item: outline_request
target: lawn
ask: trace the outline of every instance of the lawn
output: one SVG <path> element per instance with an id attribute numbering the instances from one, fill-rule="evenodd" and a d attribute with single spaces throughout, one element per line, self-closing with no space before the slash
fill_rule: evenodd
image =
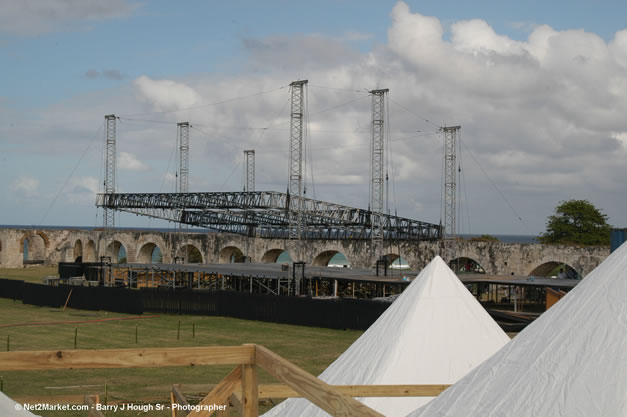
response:
<path id="1" fill-rule="evenodd" d="M 78 349 L 89 349 L 240 345 L 246 343 L 255 343 L 263 345 L 315 375 L 319 374 L 363 332 L 295 326 L 218 317 L 166 315 L 130 320 L 95 322 L 100 319 L 125 317 L 129 315 L 97 311 L 66 310 L 28 305 L 0 298 L 0 349 L 5 350 L 46 350 L 74 348 L 75 336 Z M 5 394 L 18 398 L 31 396 L 53 396 L 83 394 L 99 394 L 102 400 L 106 397 L 108 402 L 137 401 L 169 401 L 169 387 L 174 383 L 188 385 L 216 384 L 233 367 L 194 367 L 123 369 L 1 372 Z M 46 417 L 84 417 L 86 412 L 52 412 L 40 411 L 36 413 Z M 62 322 L 66 321 L 94 321 L 87 323 L 72 323 L 29 326 L 23 324 L 39 322 Z M 140 414 L 147 417 L 172 415 L 170 410 Z M 136 416 L 138 411 L 125 412 L 107 413 L 119 417 Z M 278 382 L 267 374 L 260 372 L 260 382 Z"/>
<path id="2" fill-rule="evenodd" d="M 20 280 L 37 283 L 42 283 L 42 278 L 46 276 L 58 276 L 58 271 L 57 267 L 31 266 L 23 268 L 0 268 L 0 278 L 7 278 Z"/>

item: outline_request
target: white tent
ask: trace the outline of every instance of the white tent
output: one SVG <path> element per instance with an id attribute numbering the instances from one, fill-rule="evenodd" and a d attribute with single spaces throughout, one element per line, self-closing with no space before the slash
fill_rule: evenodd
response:
<path id="1" fill-rule="evenodd" d="M 529 326 L 500 351 L 426 406 L 409 415 L 413 417 L 441 416 L 452 417 L 529 417 L 533 416 L 550 417 L 627 417 L 627 244 L 623 244 L 566 296 Z"/>
<path id="2" fill-rule="evenodd" d="M 319 376 L 326 383 L 341 385 L 408 384 L 452 384 L 493 354 L 509 341 L 508 337 L 484 310 L 440 257 L 436 257 L 366 332 Z M 429 401 L 429 397 L 365 398 L 359 400 L 388 417 L 403 416 Z M 305 399 L 288 399 L 266 413 L 263 417 L 278 416 L 326 416 L 329 415 Z"/>
<path id="3" fill-rule="evenodd" d="M 37 417 L 37 416 L 28 411 L 23 410 L 21 405 L 17 403 L 7 396 L 0 391 L 0 416 L 5 417 Z"/>

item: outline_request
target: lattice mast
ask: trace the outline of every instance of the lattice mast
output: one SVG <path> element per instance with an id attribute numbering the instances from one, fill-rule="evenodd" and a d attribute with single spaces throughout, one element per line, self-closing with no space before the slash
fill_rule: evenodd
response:
<path id="1" fill-rule="evenodd" d="M 116 116 L 113 114 L 105 116 L 105 136 L 106 144 L 105 169 L 104 190 L 105 194 L 111 194 L 115 193 L 116 169 Z M 103 215 L 104 228 L 106 229 L 115 227 L 115 214 L 114 210 L 105 207 Z"/>
<path id="2" fill-rule="evenodd" d="M 302 222 L 303 172 L 303 139 L 305 107 L 305 90 L 308 80 L 301 80 L 290 83 L 291 91 L 291 108 L 290 131 L 289 170 L 289 186 L 288 191 L 291 199 L 290 208 L 290 239 L 301 240 L 303 227 Z"/>
<path id="3" fill-rule="evenodd" d="M 442 236 L 448 238 L 455 238 L 457 233 L 456 226 L 456 216 L 457 212 L 456 195 L 457 171 L 456 154 L 458 133 L 462 126 L 452 126 L 450 127 L 442 127 L 441 131 L 443 135 L 444 143 L 444 231 Z"/>
<path id="4" fill-rule="evenodd" d="M 255 191 L 255 150 L 244 150 L 245 164 L 245 187 L 244 191 L 251 192 Z"/>
<path id="5" fill-rule="evenodd" d="M 384 190 L 385 186 L 384 157 L 385 133 L 385 97 L 389 89 L 371 90 L 372 100 L 371 150 L 371 164 L 370 205 L 372 224 L 371 235 L 372 245 L 371 249 L 374 262 L 380 253 L 383 247 L 384 227 Z"/>
<path id="6" fill-rule="evenodd" d="M 179 144 L 179 184 L 178 191 L 181 193 L 185 193 L 189 192 L 189 130 L 190 126 L 189 122 L 181 122 L 177 123 Z"/>

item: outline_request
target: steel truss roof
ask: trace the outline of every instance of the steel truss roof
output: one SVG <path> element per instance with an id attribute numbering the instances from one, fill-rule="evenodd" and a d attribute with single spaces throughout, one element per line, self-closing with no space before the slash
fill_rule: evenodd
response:
<path id="1" fill-rule="evenodd" d="M 253 192 L 164 193 L 122 193 L 98 194 L 96 205 L 100 207 L 142 215 L 195 226 L 256 237 L 289 239 L 289 211 L 296 209 L 296 199 L 285 193 L 257 191 Z M 302 239 L 371 239 L 372 216 L 370 211 L 312 199 L 303 198 L 302 211 L 304 229 Z M 383 215 L 384 238 L 395 240 L 435 240 L 441 238 L 441 226 L 396 216 Z"/>

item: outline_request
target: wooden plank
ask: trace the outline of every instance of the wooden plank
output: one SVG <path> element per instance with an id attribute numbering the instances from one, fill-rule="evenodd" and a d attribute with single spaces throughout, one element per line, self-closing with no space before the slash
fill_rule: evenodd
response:
<path id="1" fill-rule="evenodd" d="M 343 394 L 353 397 L 428 397 L 437 396 L 451 385 L 344 385 L 331 385 L 331 387 Z M 259 386 L 259 399 L 278 398 L 297 398 L 301 396 L 297 391 L 284 384 L 263 384 Z"/>
<path id="2" fill-rule="evenodd" d="M 173 391 L 170 392 L 170 397 L 171 411 L 172 417 L 177 417 L 177 408 L 175 405 L 177 402 L 175 398 L 175 395 Z"/>
<path id="3" fill-rule="evenodd" d="M 322 409 L 333 416 L 338 417 L 351 416 L 374 417 L 384 417 L 380 414 L 356 400 L 340 393 L 327 384 L 298 367 L 290 362 L 267 349 L 262 346 L 256 345 L 256 363 L 272 375 L 292 388 L 297 392 Z"/>
<path id="4" fill-rule="evenodd" d="M 84 398 L 84 404 L 88 405 L 90 408 L 88 412 L 88 417 L 105 417 L 103 413 L 100 411 L 95 409 L 96 405 L 99 401 L 97 396 L 86 395 Z"/>
<path id="5" fill-rule="evenodd" d="M 63 311 L 66 311 L 67 306 L 69 302 L 70 298 L 72 294 L 73 289 L 70 289 L 70 291 L 67 298 L 63 308 Z"/>
<path id="6" fill-rule="evenodd" d="M 31 370 L 103 368 L 131 368 L 204 365 L 247 364 L 253 363 L 254 357 L 254 346 L 235 346 L 233 347 L 197 347 L 175 348 L 137 349 L 78 350 L 0 352 L 0 370 Z"/>
<path id="7" fill-rule="evenodd" d="M 191 411 L 186 417 L 208 417 L 212 415 L 215 410 L 202 410 L 201 407 L 211 407 L 216 405 L 227 404 L 228 400 L 235 390 L 241 387 L 242 377 L 242 366 L 236 366 L 206 397 L 201 400 L 199 404 L 199 409 Z"/>
<path id="8" fill-rule="evenodd" d="M 352 397 L 430 397 L 437 396 L 451 385 L 373 385 L 369 386 L 359 385 L 349 385 L 347 386 L 332 386 L 341 392 Z"/>
<path id="9" fill-rule="evenodd" d="M 354 397 L 406 397 L 437 396 L 450 385 L 371 385 L 367 386 L 359 385 L 331 385 L 334 389 L 346 395 Z M 84 394 L 68 394 L 66 395 L 33 395 L 12 397 L 17 403 L 39 404 L 84 404 Z M 303 398 L 300 394 L 285 384 L 258 384 L 258 399 L 283 398 Z M 172 393 L 176 403 L 187 406 L 189 403 L 181 389 L 181 385 L 173 385 Z M 233 407 L 241 413 L 241 401 L 239 392 L 234 392 L 229 399 Z M 206 387 L 205 393 L 214 388 L 216 384 L 194 385 L 194 393 L 201 392 L 202 387 Z M 140 401 L 157 401 L 158 397 L 136 399 Z"/>
<path id="10" fill-rule="evenodd" d="M 257 417 L 259 413 L 258 410 L 258 389 L 257 370 L 255 365 L 241 365 L 242 371 L 242 417 Z"/>

